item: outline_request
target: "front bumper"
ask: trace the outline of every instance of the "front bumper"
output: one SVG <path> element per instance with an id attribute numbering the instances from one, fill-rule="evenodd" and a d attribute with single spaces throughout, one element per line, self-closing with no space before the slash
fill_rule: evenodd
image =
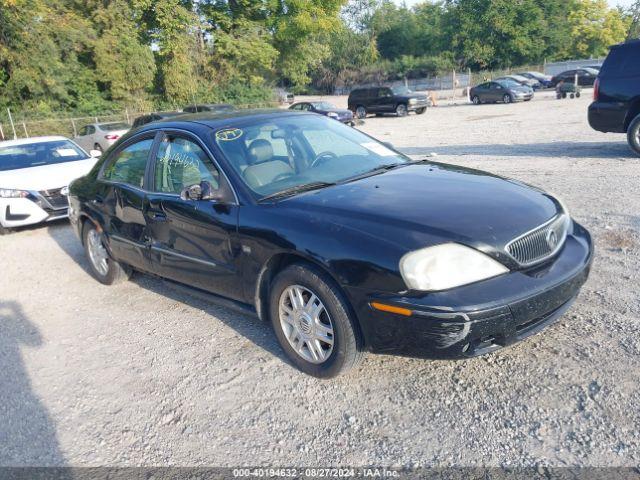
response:
<path id="1" fill-rule="evenodd" d="M 26 198 L 0 198 L 0 225 L 6 228 L 11 228 L 37 224 L 56 220 L 68 217 L 68 208 L 54 208 L 44 199 L 36 194 L 31 194 Z"/>
<path id="2" fill-rule="evenodd" d="M 420 109 L 427 108 L 428 108 L 428 100 L 424 99 L 426 100 L 420 100 L 414 103 L 408 103 L 407 108 L 407 110 L 413 112 Z"/>
<path id="3" fill-rule="evenodd" d="M 593 247 L 589 232 L 574 222 L 573 234 L 569 235 L 561 251 L 548 263 L 522 271 L 516 271 L 477 283 L 440 292 L 418 295 L 368 295 L 353 289 L 348 290 L 357 312 L 368 349 L 374 352 L 405 355 L 428 358 L 464 358 L 488 353 L 512 344 L 538 332 L 559 318 L 571 305 L 588 276 L 593 256 Z M 412 310 L 411 317 L 374 310 L 370 305 L 373 301 Z"/>

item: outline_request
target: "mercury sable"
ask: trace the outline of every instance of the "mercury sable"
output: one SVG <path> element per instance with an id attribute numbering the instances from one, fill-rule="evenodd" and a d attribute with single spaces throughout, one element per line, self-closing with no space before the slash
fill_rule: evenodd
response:
<path id="1" fill-rule="evenodd" d="M 336 376 L 357 364 L 364 351 L 435 358 L 464 358 L 491 352 L 540 331 L 568 310 L 587 278 L 593 251 L 589 233 L 571 218 L 566 207 L 557 198 L 535 188 L 480 171 L 409 158 L 357 130 L 318 115 L 288 111 L 245 111 L 220 114 L 198 114 L 150 124 L 127 134 L 88 175 L 71 184 L 70 217 L 84 245 L 94 277 L 109 285 L 137 270 L 165 278 L 180 288 L 271 321 L 279 343 L 291 362 L 305 372 L 320 377 Z"/>

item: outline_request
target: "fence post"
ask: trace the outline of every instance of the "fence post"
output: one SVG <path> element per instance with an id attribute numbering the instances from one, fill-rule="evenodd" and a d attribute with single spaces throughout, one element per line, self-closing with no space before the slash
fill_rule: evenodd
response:
<path id="1" fill-rule="evenodd" d="M 456 73 L 454 69 L 452 72 L 452 98 L 451 96 L 452 103 L 455 102 L 456 86 Z"/>
<path id="2" fill-rule="evenodd" d="M 131 123 L 130 120 L 128 109 L 127 107 L 125 110 L 126 120 L 129 125 Z"/>
<path id="3" fill-rule="evenodd" d="M 4 141 L 5 139 L 4 133 L 3 130 L 1 122 L 0 125 L 0 141 Z"/>
<path id="4" fill-rule="evenodd" d="M 73 131 L 74 137 L 78 136 L 77 135 L 77 131 L 75 123 L 73 118 L 71 118 L 71 120 Z"/>
<path id="5" fill-rule="evenodd" d="M 8 115 L 10 123 L 12 128 L 14 140 L 18 139 L 17 135 L 12 117 L 11 112 L 9 108 L 7 108 Z"/>
<path id="6" fill-rule="evenodd" d="M 467 95 L 467 99 L 469 102 L 471 101 L 470 96 L 470 89 L 471 89 L 473 84 L 472 81 L 472 75 L 471 68 L 468 68 L 468 76 Z"/>
<path id="7" fill-rule="evenodd" d="M 29 136 L 26 126 L 25 122 L 23 120 L 22 124 L 24 131 L 26 139 L 27 138 L 29 138 Z"/>

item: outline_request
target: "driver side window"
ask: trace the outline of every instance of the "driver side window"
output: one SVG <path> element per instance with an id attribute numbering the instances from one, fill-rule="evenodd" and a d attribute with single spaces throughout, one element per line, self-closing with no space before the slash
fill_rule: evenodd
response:
<path id="1" fill-rule="evenodd" d="M 365 156 L 369 154 L 366 148 L 347 140 L 342 136 L 336 134 L 328 130 L 304 130 L 303 134 L 312 149 L 315 156 L 328 151 L 333 153 L 338 157 L 343 156 L 356 155 Z"/>
<path id="2" fill-rule="evenodd" d="M 155 192 L 178 194 L 184 189 L 193 185 L 199 184 L 203 181 L 207 181 L 212 185 L 213 189 L 217 189 L 219 185 L 219 173 L 207 155 L 198 144 L 188 139 L 173 135 L 167 135 L 161 140 L 155 160 L 154 187 Z"/>

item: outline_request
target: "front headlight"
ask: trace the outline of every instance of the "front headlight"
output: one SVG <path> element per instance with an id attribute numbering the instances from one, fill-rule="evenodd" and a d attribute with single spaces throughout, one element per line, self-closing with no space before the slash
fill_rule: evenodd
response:
<path id="1" fill-rule="evenodd" d="M 337 119 L 340 116 L 336 113 L 334 112 L 330 112 L 326 115 L 331 118 Z"/>
<path id="2" fill-rule="evenodd" d="M 412 98 L 410 99 L 409 100 L 409 104 L 413 104 L 417 103 L 418 100 L 416 98 Z"/>
<path id="3" fill-rule="evenodd" d="M 411 252 L 403 256 L 400 262 L 400 271 L 406 284 L 409 289 L 424 291 L 438 291 L 468 284 L 500 275 L 509 272 L 508 268 L 478 250 L 454 243 L 447 243 Z"/>
<path id="4" fill-rule="evenodd" d="M 30 192 L 20 190 L 8 189 L 0 189 L 0 198 L 24 198 L 28 196 Z"/>

